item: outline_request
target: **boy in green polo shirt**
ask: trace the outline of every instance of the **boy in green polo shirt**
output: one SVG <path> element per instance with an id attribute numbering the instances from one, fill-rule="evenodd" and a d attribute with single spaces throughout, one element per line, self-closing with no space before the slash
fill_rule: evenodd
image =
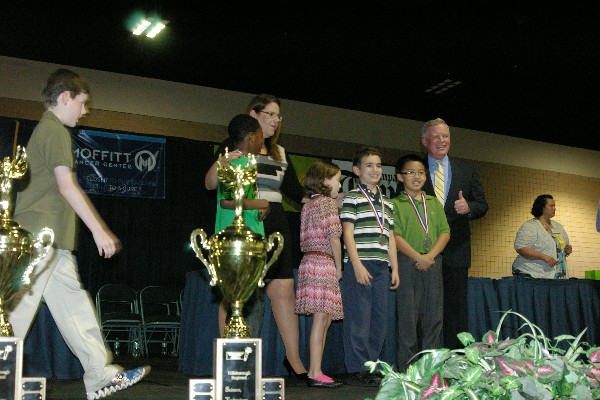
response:
<path id="1" fill-rule="evenodd" d="M 396 177 L 403 187 L 403 191 L 396 197 L 392 199 L 394 214 L 394 234 L 397 250 L 400 285 L 396 291 L 397 311 L 397 366 L 399 371 L 404 371 L 414 355 L 423 350 L 438 347 L 443 324 L 443 305 L 442 252 L 450 237 L 450 231 L 442 205 L 436 197 L 424 194 L 422 188 L 426 180 L 426 167 L 417 155 L 409 154 L 400 158 L 396 165 Z"/>

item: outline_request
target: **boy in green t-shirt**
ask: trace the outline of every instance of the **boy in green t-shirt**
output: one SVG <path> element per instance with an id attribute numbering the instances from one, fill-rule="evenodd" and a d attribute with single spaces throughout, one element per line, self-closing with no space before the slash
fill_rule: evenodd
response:
<path id="1" fill-rule="evenodd" d="M 259 154 L 263 140 L 263 133 L 258 120 L 246 114 L 239 114 L 232 119 L 228 126 L 229 139 L 234 149 L 227 153 L 233 167 L 240 165 L 244 168 L 249 164 L 248 154 Z M 270 207 L 267 200 L 257 198 L 256 182 L 244 186 L 244 197 L 242 205 L 242 216 L 246 225 L 253 231 L 263 236 L 265 235 L 263 220 L 268 215 Z M 235 216 L 234 203 L 235 187 L 219 181 L 217 191 L 217 206 L 215 226 L 215 233 L 221 231 L 232 223 Z M 223 298 L 219 307 L 219 331 L 222 338 L 227 317 L 227 310 L 229 306 Z M 250 316 L 247 321 L 254 336 L 261 336 L 257 328 L 252 326 L 259 322 Z M 253 296 L 260 296 L 258 289 Z M 246 304 L 250 307 L 253 299 Z M 249 308 L 244 307 L 247 311 Z"/>
<path id="2" fill-rule="evenodd" d="M 245 114 L 239 114 L 230 121 L 228 128 L 229 138 L 234 149 L 229 151 L 228 155 L 233 167 L 240 165 L 244 168 L 250 165 L 248 154 L 259 154 L 262 144 L 263 136 L 261 127 L 256 119 Z M 255 232 L 265 236 L 264 227 L 262 222 L 269 211 L 269 204 L 267 200 L 257 198 L 256 183 L 244 186 L 243 212 L 242 214 L 245 224 Z M 219 180 L 217 195 L 217 206 L 215 226 L 215 233 L 225 228 L 232 223 L 235 216 L 234 205 L 234 185 L 227 185 Z"/>
<path id="3" fill-rule="evenodd" d="M 396 165 L 396 178 L 403 186 L 403 191 L 396 197 L 392 199 L 394 214 L 394 234 L 397 250 L 400 285 L 396 291 L 397 313 L 397 366 L 399 371 L 404 371 L 414 355 L 423 350 L 438 347 L 443 323 L 443 303 L 442 252 L 450 237 L 450 231 L 443 207 L 437 198 L 426 194 L 422 191 L 427 172 L 422 160 L 417 155 L 409 154 L 400 158 Z"/>

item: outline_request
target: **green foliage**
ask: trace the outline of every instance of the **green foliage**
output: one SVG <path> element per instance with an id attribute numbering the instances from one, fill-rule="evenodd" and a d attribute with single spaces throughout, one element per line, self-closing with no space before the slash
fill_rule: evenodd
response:
<path id="1" fill-rule="evenodd" d="M 483 335 L 481 342 L 477 342 L 469 332 L 463 332 L 457 336 L 465 348 L 452 350 L 442 348 L 423 351 L 419 354 L 420 358 L 408 367 L 405 373 L 400 373 L 383 361 L 370 361 L 365 364 L 373 373 L 378 368 L 383 376 L 382 383 L 375 400 L 410 400 L 417 399 L 440 400 L 463 399 L 475 400 L 494 399 L 507 400 L 544 399 L 600 399 L 600 348 L 591 346 L 581 340 L 585 330 L 576 337 L 569 335 L 562 335 L 550 341 L 541 330 L 520 314 L 509 310 L 504 313 L 495 331 L 490 331 Z M 527 332 L 515 339 L 500 339 L 499 332 L 508 314 L 515 314 L 525 322 L 521 328 L 528 328 Z M 568 344 L 559 348 L 559 343 Z"/>

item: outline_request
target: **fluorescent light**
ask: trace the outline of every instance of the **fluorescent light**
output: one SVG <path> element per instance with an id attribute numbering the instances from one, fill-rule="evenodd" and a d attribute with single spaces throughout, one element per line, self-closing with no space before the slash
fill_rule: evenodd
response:
<path id="1" fill-rule="evenodd" d="M 165 28 L 169 21 L 163 20 L 159 17 L 144 17 L 139 19 L 132 29 L 132 33 L 137 36 L 144 35 L 149 38 L 154 38 Z"/>
<path id="2" fill-rule="evenodd" d="M 461 84 L 462 82 L 457 80 L 453 82 L 450 78 L 440 82 L 436 84 L 425 90 L 426 93 L 430 93 L 441 94 L 444 92 Z"/>
<path id="3" fill-rule="evenodd" d="M 135 28 L 132 33 L 135 35 L 141 35 L 151 24 L 151 22 L 145 19 L 143 19 Z"/>
<path id="4" fill-rule="evenodd" d="M 146 34 L 147 37 L 152 38 L 153 38 L 164 29 L 166 25 L 166 21 L 161 21 L 157 23 L 156 23 L 152 29 Z"/>

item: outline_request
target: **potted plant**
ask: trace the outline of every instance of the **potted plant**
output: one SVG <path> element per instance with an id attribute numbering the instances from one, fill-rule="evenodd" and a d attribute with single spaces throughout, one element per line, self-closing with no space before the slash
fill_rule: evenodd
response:
<path id="1" fill-rule="evenodd" d="M 372 373 L 379 368 L 383 376 L 381 386 L 374 400 L 435 399 L 509 399 L 513 400 L 526 399 L 600 399 L 600 347 L 593 347 L 581 341 L 585 328 L 578 336 L 564 335 L 555 338 L 553 343 L 539 328 L 520 314 L 509 310 L 503 314 L 495 331 L 489 331 L 483 337 L 481 342 L 476 342 L 470 333 L 464 332 L 457 336 L 466 348 L 451 350 L 443 348 L 423 351 L 417 355 L 421 357 L 409 366 L 404 374 L 395 371 L 391 365 L 379 360 L 365 363 Z M 508 314 L 515 314 L 525 322 L 521 328 L 527 327 L 529 331 L 514 339 L 500 339 L 499 332 Z"/>

